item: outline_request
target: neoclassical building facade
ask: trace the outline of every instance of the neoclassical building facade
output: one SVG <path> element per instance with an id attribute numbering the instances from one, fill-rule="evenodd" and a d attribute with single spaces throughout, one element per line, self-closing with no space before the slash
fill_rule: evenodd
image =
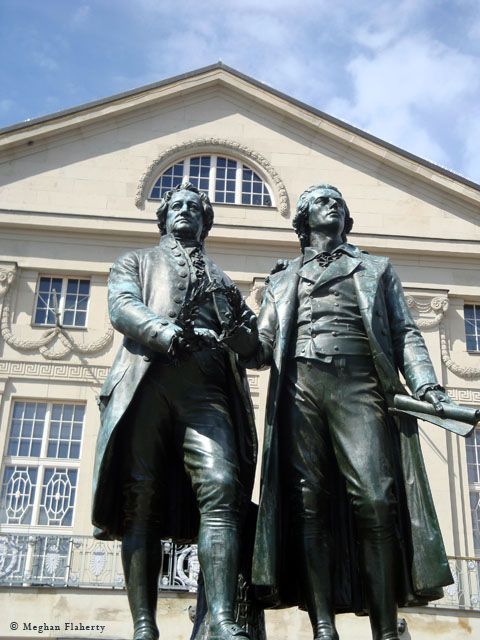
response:
<path id="1" fill-rule="evenodd" d="M 128 638 L 131 631 L 118 544 L 94 541 L 90 522 L 91 488 L 95 441 L 99 423 L 96 397 L 121 339 L 109 324 L 106 299 L 107 276 L 113 260 L 124 251 L 158 243 L 155 209 L 163 192 L 187 179 L 209 194 L 215 208 L 215 224 L 206 245 L 213 258 L 237 282 L 252 308 L 259 310 L 265 278 L 278 258 L 292 258 L 300 253 L 291 222 L 297 196 L 309 185 L 326 181 L 341 188 L 355 221 L 350 240 L 366 251 L 390 257 L 405 286 L 409 305 L 426 340 L 439 379 L 455 400 L 468 405 L 480 405 L 480 186 L 399 149 L 280 93 L 219 63 L 210 67 L 0 131 L 0 585 L 0 638 L 32 638 L 41 634 L 51 638 Z M 455 581 L 434 608 L 401 612 L 407 623 L 403 638 L 471 638 L 480 632 L 480 430 L 465 440 L 427 423 L 420 425 L 422 449 Z M 175 547 L 166 540 L 159 596 L 159 625 L 170 638 L 187 638 L 192 628 L 187 609 L 193 602 L 198 564 L 194 547 Z M 279 640 L 311 637 L 306 614 L 293 609 L 267 613 L 268 633 Z M 259 437 L 261 441 L 268 372 L 248 372 L 256 413 Z M 345 637 L 369 638 L 368 621 L 341 615 L 338 628 Z"/>

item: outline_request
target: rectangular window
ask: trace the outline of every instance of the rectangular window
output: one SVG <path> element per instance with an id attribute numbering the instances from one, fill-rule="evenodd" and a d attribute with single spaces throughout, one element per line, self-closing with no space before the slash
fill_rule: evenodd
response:
<path id="1" fill-rule="evenodd" d="M 67 327 L 86 327 L 87 310 L 90 292 L 90 280 L 86 279 L 41 276 L 38 281 L 34 317 L 34 325 L 54 326 L 58 318 L 61 325 Z"/>
<path id="2" fill-rule="evenodd" d="M 73 522 L 73 513 L 77 486 L 79 462 L 85 411 L 85 404 L 15 401 L 13 407 L 0 492 L 0 523 L 12 525 L 71 526 Z"/>
<path id="3" fill-rule="evenodd" d="M 467 467 L 468 473 L 468 478 L 470 489 L 470 504 L 471 508 L 474 549 L 475 555 L 480 555 L 480 429 L 475 429 L 471 435 L 466 440 Z"/>
<path id="4" fill-rule="evenodd" d="M 464 307 L 464 316 L 467 351 L 480 351 L 480 305 L 472 304 L 466 304 Z"/>

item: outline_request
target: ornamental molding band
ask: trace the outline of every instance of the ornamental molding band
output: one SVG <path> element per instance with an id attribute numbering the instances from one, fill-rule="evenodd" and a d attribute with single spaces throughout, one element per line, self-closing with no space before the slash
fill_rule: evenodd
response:
<path id="1" fill-rule="evenodd" d="M 0 359 L 0 376 L 6 378 L 11 377 L 31 379 L 34 378 L 54 380 L 73 380 L 77 382 L 86 382 L 101 385 L 107 376 L 110 367 L 106 366 L 95 366 L 75 365 L 63 363 L 43 362 L 30 362 Z M 0 390 L 2 382 L 0 380 Z"/>
<path id="2" fill-rule="evenodd" d="M 480 389 L 470 389 L 454 387 L 447 387 L 446 389 L 450 397 L 455 401 L 461 404 L 465 404 L 480 405 Z"/>
<path id="3" fill-rule="evenodd" d="M 12 284 L 15 279 L 17 270 L 16 265 L 12 268 L 0 268 L 0 307 L 3 300 L 0 322 L 0 332 L 3 339 L 9 346 L 18 351 L 37 351 L 47 360 L 59 360 L 69 354 L 92 355 L 103 350 L 112 342 L 114 334 L 114 328 L 109 326 L 101 337 L 88 343 L 79 343 L 64 327 L 56 326 L 43 332 L 38 339 L 26 340 L 16 337 L 12 331 L 11 322 L 12 311 L 11 306 Z"/>
<path id="4" fill-rule="evenodd" d="M 415 318 L 417 326 L 422 330 L 439 327 L 441 357 L 444 364 L 454 375 L 466 380 L 476 380 L 480 379 L 480 367 L 469 367 L 458 364 L 451 357 L 448 343 L 447 332 L 447 327 L 445 321 L 445 315 L 449 306 L 448 296 L 443 295 L 430 298 L 421 298 L 411 295 L 406 295 L 407 306 L 412 310 L 416 310 L 419 315 L 433 315 L 433 317 L 428 318 L 417 317 Z"/>
<path id="5" fill-rule="evenodd" d="M 135 200 L 135 204 L 138 209 L 143 210 L 154 178 L 171 164 L 188 152 L 200 150 L 214 152 L 222 152 L 229 151 L 256 164 L 270 179 L 274 186 L 277 206 L 278 210 L 282 216 L 288 217 L 289 211 L 289 203 L 287 190 L 280 176 L 268 160 L 261 154 L 233 140 L 212 137 L 194 139 L 169 147 L 155 160 L 149 165 L 139 181 Z"/>

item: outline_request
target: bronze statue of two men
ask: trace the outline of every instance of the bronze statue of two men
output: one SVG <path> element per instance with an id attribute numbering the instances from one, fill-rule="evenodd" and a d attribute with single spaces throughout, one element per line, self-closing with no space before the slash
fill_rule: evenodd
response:
<path id="1" fill-rule="evenodd" d="M 159 637 L 155 619 L 162 538 L 197 542 L 208 611 L 208 640 L 244 640 L 250 636 L 234 619 L 237 580 L 256 461 L 256 434 L 244 368 L 270 366 L 260 500 L 251 573 L 258 600 L 266 607 L 299 605 L 308 611 L 315 640 L 338 640 L 334 613 L 350 611 L 369 614 L 374 640 L 397 640 L 397 606 L 424 604 L 442 596 L 442 587 L 452 581 L 425 472 L 415 420 L 407 416 L 392 417 L 388 410 L 396 393 L 406 393 L 397 374 L 401 372 L 412 394 L 436 406 L 448 400 L 437 380 L 422 337 L 411 317 L 398 279 L 387 258 L 368 255 L 346 241 L 354 221 L 339 190 L 329 185 L 312 186 L 300 196 L 293 224 L 300 240 L 302 254 L 270 275 L 258 321 L 228 277 L 204 252 L 204 241 L 214 221 L 209 198 L 187 183 L 164 195 L 158 213 L 161 236 L 159 246 L 127 253 L 114 264 L 109 278 L 109 307 L 112 324 L 125 338 L 100 395 L 102 419 L 97 448 L 93 516 L 97 538 L 122 540 L 122 557 L 136 640 L 154 640 Z"/>

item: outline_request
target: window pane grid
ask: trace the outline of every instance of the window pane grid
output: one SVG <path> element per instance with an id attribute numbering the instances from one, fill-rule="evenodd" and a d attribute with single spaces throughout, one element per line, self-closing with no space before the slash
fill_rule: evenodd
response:
<path id="1" fill-rule="evenodd" d="M 46 403 L 37 403 L 15 402 L 12 418 L 10 436 L 7 449 L 7 456 L 32 457 L 39 457 L 41 453 L 41 448 L 43 436 L 46 407 Z"/>
<path id="2" fill-rule="evenodd" d="M 189 172 L 188 179 L 198 190 L 205 192 L 209 192 L 209 181 L 211 162 L 211 156 L 199 156 L 190 158 L 189 163 Z"/>
<path id="3" fill-rule="evenodd" d="M 52 409 L 50 428 L 47 452 L 47 457 L 52 458 L 63 458 L 78 459 L 80 454 L 80 447 L 84 416 L 84 406 L 67 404 L 55 404 Z"/>
<path id="4" fill-rule="evenodd" d="M 474 552 L 475 556 L 480 556 L 480 491 L 470 491 L 470 503 L 472 518 L 472 527 L 474 548 Z"/>
<path id="5" fill-rule="evenodd" d="M 169 190 L 181 184 L 181 180 L 188 180 L 201 191 L 209 194 L 210 199 L 217 204 L 231 204 L 267 207 L 273 206 L 273 200 L 268 186 L 260 176 L 250 168 L 234 159 L 221 156 L 206 156 L 194 156 L 168 167 L 156 181 L 150 193 L 150 199 L 158 200 Z"/>
<path id="6" fill-rule="evenodd" d="M 243 165 L 242 178 L 242 204 L 258 206 L 271 206 L 271 198 L 267 186 L 260 177 L 254 171 Z"/>
<path id="7" fill-rule="evenodd" d="M 57 278 L 41 277 L 39 281 L 37 300 L 36 305 L 35 318 L 34 320 L 35 324 L 54 325 L 56 320 L 55 307 L 59 308 L 62 291 L 62 285 L 63 283 L 61 278 Z"/>
<path id="8" fill-rule="evenodd" d="M 155 199 L 160 199 L 168 191 L 173 189 L 177 186 L 181 184 L 184 178 L 184 162 L 182 161 L 170 167 L 162 174 L 156 182 L 152 190 L 150 198 Z"/>
<path id="9" fill-rule="evenodd" d="M 65 326 L 86 326 L 87 307 L 90 293 L 90 280 L 68 279 L 63 315 L 63 320 L 62 324 Z"/>
<path id="10" fill-rule="evenodd" d="M 34 317 L 34 325 L 55 326 L 57 317 L 55 311 L 59 313 L 62 326 L 75 327 L 86 327 L 87 311 L 90 292 L 90 281 L 86 279 L 46 277 L 42 276 L 39 280 Z"/>
<path id="11" fill-rule="evenodd" d="M 469 484 L 480 484 L 480 429 L 476 429 L 466 440 L 467 465 Z"/>
<path id="12" fill-rule="evenodd" d="M 0 523 L 23 525 L 58 526 L 72 526 L 74 503 L 77 489 L 78 467 L 69 462 L 67 466 L 55 466 L 55 460 L 62 459 L 79 461 L 85 411 L 85 405 L 70 403 L 42 403 L 22 401 L 16 401 L 13 406 L 7 449 L 8 461 L 4 468 L 0 493 Z M 22 460 L 15 460 L 15 458 L 37 458 L 35 463 Z"/>
<path id="13" fill-rule="evenodd" d="M 472 522 L 472 526 L 474 545 L 474 554 L 480 554 L 480 492 L 477 487 L 480 483 L 480 429 L 476 428 L 473 432 L 466 440 L 467 467 L 468 479 L 470 487 L 470 503 Z"/>
<path id="14" fill-rule="evenodd" d="M 480 351 L 480 305 L 470 304 L 468 305 L 464 305 L 464 316 L 466 340 L 467 351 Z"/>

